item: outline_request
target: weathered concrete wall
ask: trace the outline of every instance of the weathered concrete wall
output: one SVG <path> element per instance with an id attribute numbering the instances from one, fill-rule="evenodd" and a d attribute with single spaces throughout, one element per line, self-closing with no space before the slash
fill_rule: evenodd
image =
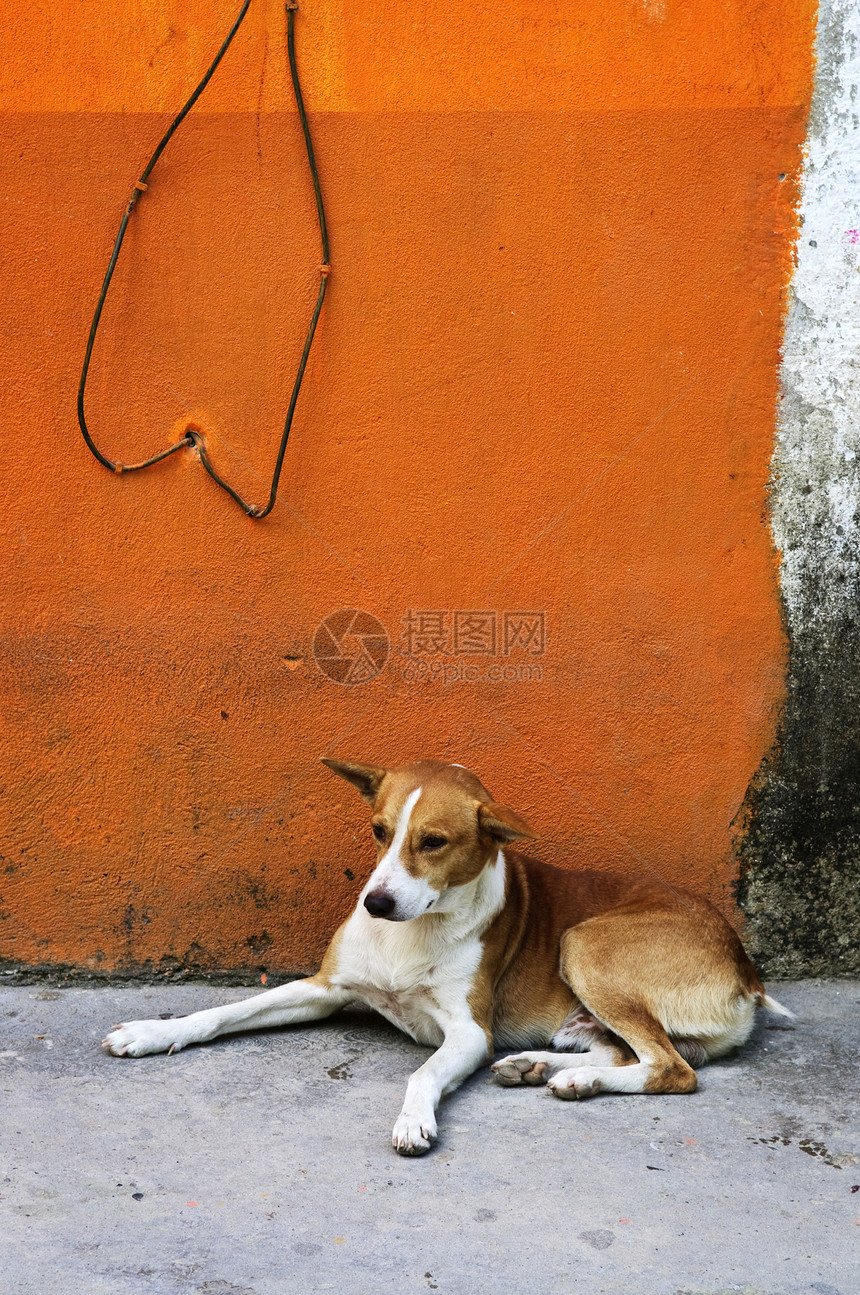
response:
<path id="1" fill-rule="evenodd" d="M 788 690 L 777 747 L 754 781 L 742 820 L 740 899 L 749 917 L 748 936 L 760 963 L 773 974 L 851 973 L 860 969 L 860 353 L 860 10 L 854 0 L 823 0 L 819 16 L 816 84 L 804 172 L 801 228 L 786 331 L 772 491 L 772 521 L 775 540 L 781 552 L 781 586 L 790 641 Z"/>
<path id="2" fill-rule="evenodd" d="M 559 863 L 643 869 L 704 890 L 734 913 L 732 823 L 774 736 L 786 665 L 776 563 L 765 507 L 800 162 L 811 89 L 814 0 L 647 3 L 642 0 L 424 0 L 302 0 L 297 45 L 329 216 L 333 274 L 275 510 L 262 525 L 247 520 L 186 452 L 145 473 L 115 478 L 90 458 L 75 425 L 75 391 L 91 313 L 132 180 L 231 23 L 238 0 L 37 0 L 15 11 L 0 74 L 4 233 L 4 429 L 0 444 L 5 590 L 0 686 L 4 762 L 0 806 L 0 953 L 19 962 L 106 969 L 312 967 L 370 865 L 364 807 L 316 761 L 322 753 L 384 762 L 435 754 L 475 766 L 495 794 L 532 818 L 544 856 Z M 130 462 L 174 441 L 190 418 L 204 429 L 214 462 L 247 497 L 262 498 L 319 275 L 315 213 L 285 64 L 283 0 L 256 0 L 219 73 L 165 154 L 134 214 L 94 357 L 88 415 L 105 452 Z M 355 625 L 342 643 L 344 661 L 367 667 L 346 685 L 317 627 L 340 609 L 359 608 L 382 622 L 391 650 L 367 663 Z"/>

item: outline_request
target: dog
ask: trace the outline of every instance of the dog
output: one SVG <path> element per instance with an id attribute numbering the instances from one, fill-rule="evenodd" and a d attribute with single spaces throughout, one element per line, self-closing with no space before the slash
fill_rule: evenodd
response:
<path id="1" fill-rule="evenodd" d="M 371 826 L 378 860 L 352 914 L 335 933 L 318 973 L 240 1001 L 175 1019 L 134 1021 L 115 1027 L 103 1042 L 111 1054 L 130 1057 L 177 1050 L 235 1031 L 316 1021 L 355 1001 L 370 1006 L 419 1043 L 438 1049 L 411 1077 L 391 1139 L 397 1152 L 411 1157 L 426 1153 L 437 1135 L 436 1110 L 440 1100 L 492 1057 L 497 1046 L 522 1049 L 491 1067 L 500 1085 L 544 1085 L 561 1099 L 583 1099 L 599 1093 L 689 1093 L 697 1087 L 696 1067 L 735 1049 L 747 1040 L 759 1005 L 788 1018 L 792 1014 L 768 996 L 734 929 L 707 900 L 654 879 L 558 869 L 518 852 L 511 843 L 536 837 L 520 814 L 495 802 L 477 777 L 462 766 L 428 759 L 394 768 L 324 758 L 328 768 L 355 786 L 372 810 Z"/>

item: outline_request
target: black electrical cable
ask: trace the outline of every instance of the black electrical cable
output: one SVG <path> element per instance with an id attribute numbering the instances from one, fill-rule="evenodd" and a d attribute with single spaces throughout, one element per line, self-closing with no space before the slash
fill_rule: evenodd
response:
<path id="1" fill-rule="evenodd" d="M 292 392 L 273 474 L 268 502 L 263 506 L 249 504 L 217 473 L 207 455 L 204 438 L 198 428 L 190 426 L 180 441 L 143 462 L 130 465 L 108 459 L 96 446 L 87 427 L 84 410 L 85 391 L 94 343 L 102 312 L 132 211 L 141 195 L 146 190 L 148 178 L 172 136 L 202 93 L 230 45 L 248 10 L 251 0 L 244 0 L 237 18 L 207 71 L 158 144 L 135 186 L 122 219 L 96 307 L 90 331 L 78 390 L 77 407 L 79 425 L 87 446 L 101 464 L 115 473 L 135 471 L 151 466 L 186 446 L 194 446 L 206 471 L 239 505 L 248 516 L 257 519 L 265 518 L 274 506 L 291 426 L 306 366 L 325 296 L 328 276 L 330 271 L 328 237 L 319 178 L 296 65 L 294 30 L 296 3 L 287 3 L 287 47 L 292 84 L 304 137 L 316 202 L 322 252 L 318 298 L 312 315 Z"/>

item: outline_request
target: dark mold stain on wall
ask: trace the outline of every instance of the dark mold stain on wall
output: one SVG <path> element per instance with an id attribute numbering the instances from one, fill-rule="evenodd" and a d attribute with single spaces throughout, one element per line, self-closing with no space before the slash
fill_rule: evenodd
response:
<path id="1" fill-rule="evenodd" d="M 855 975 L 860 973 L 860 668 L 860 616 L 845 614 L 837 620 L 796 635 L 792 644 L 788 691 L 777 746 L 750 787 L 744 808 L 739 846 L 740 872 L 736 898 L 747 917 L 746 942 L 764 975 L 777 978 L 810 975 Z"/>

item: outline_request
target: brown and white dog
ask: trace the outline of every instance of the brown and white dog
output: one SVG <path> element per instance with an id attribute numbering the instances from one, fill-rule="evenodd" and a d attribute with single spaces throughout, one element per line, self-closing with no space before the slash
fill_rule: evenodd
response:
<path id="1" fill-rule="evenodd" d="M 520 854 L 509 843 L 535 835 L 515 811 L 495 803 L 476 776 L 459 765 L 424 760 L 392 769 L 326 759 L 327 767 L 354 784 L 370 807 L 379 860 L 351 916 L 337 930 L 318 973 L 242 1001 L 176 1019 L 129 1022 L 115 1028 L 103 1042 L 118 1057 L 170 1052 L 234 1031 L 320 1020 L 352 1001 L 369 1005 L 417 1041 L 438 1049 L 411 1077 L 392 1139 L 398 1153 L 423 1155 L 435 1137 L 437 1103 L 493 1055 L 495 1045 L 558 1050 L 518 1052 L 492 1067 L 501 1085 L 544 1084 L 559 1098 L 584 1098 L 599 1093 L 685 1093 L 697 1088 L 694 1066 L 732 1051 L 747 1039 L 760 1004 L 784 1016 L 792 1015 L 768 996 L 735 931 L 708 901 L 655 880 L 561 870 Z"/>

